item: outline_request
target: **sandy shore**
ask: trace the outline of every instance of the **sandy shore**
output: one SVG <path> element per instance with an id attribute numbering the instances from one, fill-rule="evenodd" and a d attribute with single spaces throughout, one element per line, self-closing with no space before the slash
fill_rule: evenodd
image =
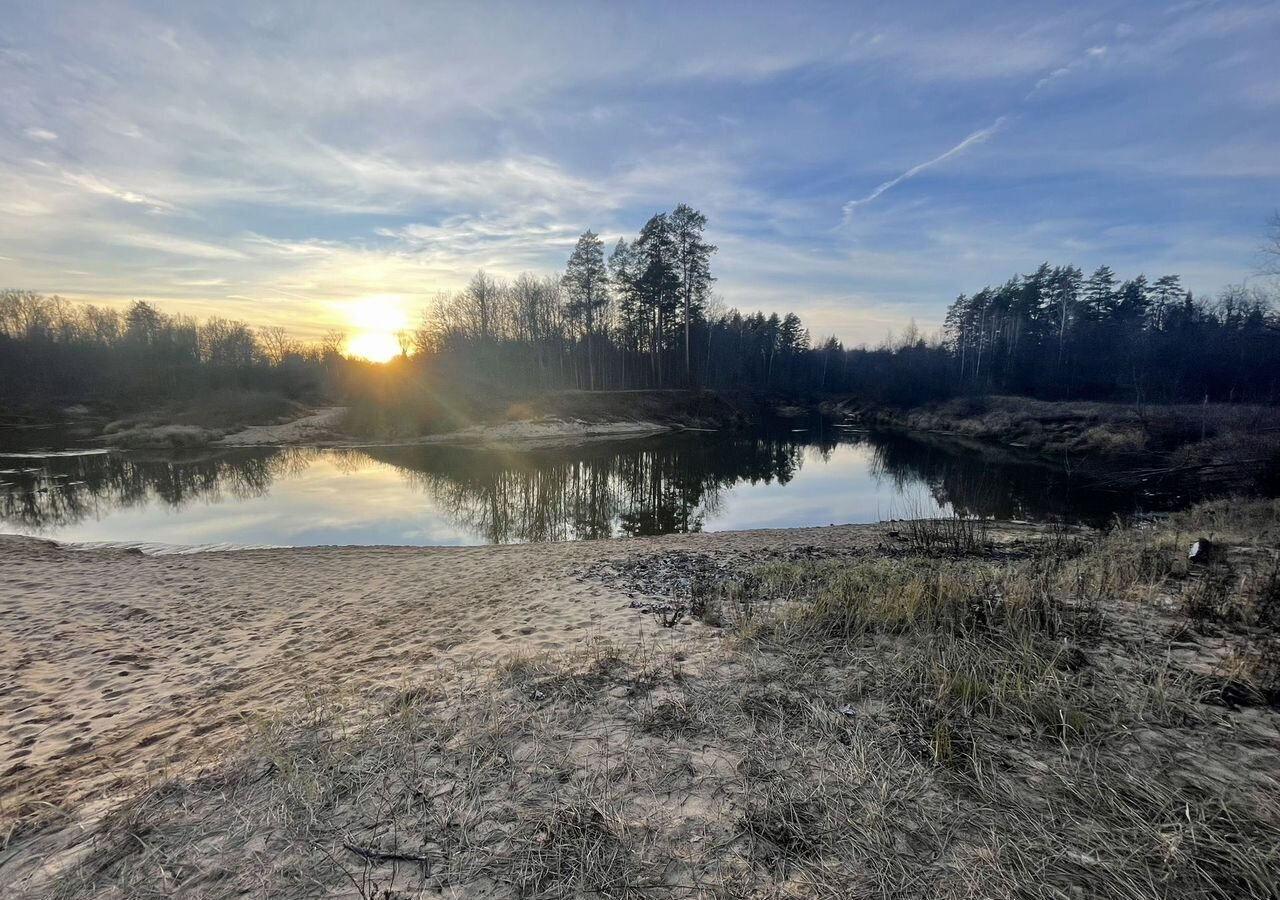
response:
<path id="1" fill-rule="evenodd" d="M 1275 634 L 1262 626 L 1274 585 L 1275 504 L 1232 502 L 1079 541 L 1030 526 L 1000 525 L 982 555 L 911 555 L 906 526 L 851 526 L 505 547 L 257 549 L 165 557 L 0 537 L 0 792 L 0 897 L 619 896 L 639 884 L 655 896 L 1110 897 L 1119 883 L 1126 897 L 1273 897 L 1279 833 Z M 679 598 L 696 578 L 704 584 L 694 622 L 663 629 L 647 597 Z M 1213 533 L 1230 579 L 1186 560 L 1186 534 Z M 750 568 L 757 578 L 721 581 Z"/>
<path id="2" fill-rule="evenodd" d="M 428 435 L 394 443 L 423 444 L 481 445 L 524 447 L 548 446 L 647 436 L 671 430 L 666 426 L 645 421 L 594 421 L 549 418 L 538 420 L 522 420 L 493 424 L 484 424 L 437 435 Z M 328 407 L 286 423 L 270 425 L 252 425 L 214 441 L 215 446 L 271 446 L 304 444 L 334 446 L 357 446 L 370 443 L 366 440 L 344 436 L 339 429 L 346 407 Z"/>
<path id="3" fill-rule="evenodd" d="M 575 569 L 600 560 L 675 548 L 718 554 L 751 554 L 794 547 L 873 548 L 884 538 L 880 527 L 848 526 L 588 542 L 468 548 L 325 548 L 218 552 L 156 557 L 122 550 L 74 549 L 28 538 L 0 537 L 0 817 L 0 831 L 35 814 L 111 793 L 213 758 L 244 735 L 255 718 L 288 711 L 311 693 L 398 687 L 434 670 L 466 671 L 474 662 L 486 666 L 508 654 L 567 650 L 597 637 L 626 643 L 660 630 L 652 618 L 630 608 L 630 595 L 574 575 Z M 708 629 L 694 624 L 676 630 L 692 654 L 713 643 Z"/>
<path id="4" fill-rule="evenodd" d="M 346 411 L 346 407 L 326 407 L 286 423 L 267 425 L 252 425 L 224 436 L 214 444 L 224 446 L 252 446 L 311 443 L 327 437 L 337 426 Z"/>

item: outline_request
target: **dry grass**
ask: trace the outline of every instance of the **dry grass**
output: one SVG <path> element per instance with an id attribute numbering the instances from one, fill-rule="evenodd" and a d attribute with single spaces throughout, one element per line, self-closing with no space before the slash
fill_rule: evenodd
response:
<path id="1" fill-rule="evenodd" d="M 955 513 L 948 518 L 927 518 L 913 517 L 902 522 L 903 536 L 909 550 L 921 555 L 949 554 L 954 556 L 981 553 L 990 548 L 989 529 L 990 525 L 987 520 L 959 513 Z"/>
<path id="2" fill-rule="evenodd" d="M 1231 615 L 1189 620 L 1184 604 L 1212 578 L 1183 562 L 1189 533 L 1275 535 L 1276 505 L 1210 505 L 1152 527 L 1119 529 L 1083 547 L 1050 534 L 1023 560 L 911 557 L 781 562 L 693 588 L 696 615 L 726 630 L 725 655 L 688 672 L 677 646 L 596 647 L 575 658 L 513 657 L 490 679 L 419 685 L 356 710 L 319 700 L 297 720 L 265 723 L 239 763 L 142 794 L 94 829 L 77 862 L 44 891 L 58 897 L 623 897 L 1280 898 L 1280 713 L 1263 705 L 1237 710 L 1204 687 L 1211 677 L 1257 683 L 1275 632 L 1265 619 L 1276 547 L 1261 540 L 1241 541 L 1228 559 L 1232 578 Z M 1240 651 L 1230 658 L 1209 655 L 1218 640 Z"/>
<path id="3" fill-rule="evenodd" d="M 1082 463 L 1105 457 L 1167 456 L 1167 466 L 1175 470 L 1197 470 L 1214 483 L 1238 480 L 1246 469 L 1252 481 L 1274 485 L 1280 477 L 1280 416 L 1274 407 L 1237 404 L 1178 404 L 1137 407 L 1131 404 L 1070 401 L 1055 402 L 1019 397 L 990 396 L 958 399 L 932 407 L 899 412 L 881 411 L 874 416 L 886 423 L 923 431 L 938 431 L 1011 444 Z"/>

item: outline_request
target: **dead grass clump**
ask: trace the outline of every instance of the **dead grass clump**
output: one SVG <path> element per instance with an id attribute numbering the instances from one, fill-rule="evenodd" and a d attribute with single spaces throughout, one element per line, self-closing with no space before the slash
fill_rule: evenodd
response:
<path id="1" fill-rule="evenodd" d="M 1098 704 L 1081 685 L 1079 677 L 1061 665 L 1058 656 L 1027 640 L 1011 640 L 998 642 L 943 638 L 926 649 L 908 670 L 913 679 L 907 683 L 924 707 L 935 709 L 941 721 L 970 721 L 977 717 L 1052 734 L 1058 740 L 1079 738 L 1095 726 L 1095 717 L 1102 711 L 1088 709 Z"/>
<path id="2" fill-rule="evenodd" d="M 1273 635 L 1255 643 L 1251 650 L 1246 670 L 1249 674 L 1251 684 L 1264 700 L 1274 706 L 1280 706 L 1280 636 Z"/>
<path id="3" fill-rule="evenodd" d="M 1207 680 L 1207 697 L 1230 706 L 1270 705 L 1280 708 L 1280 635 L 1267 634 L 1250 639 L 1237 640 L 1214 678 Z"/>
<path id="4" fill-rule="evenodd" d="M 775 573 L 766 566 L 758 570 L 750 570 L 734 577 L 719 579 L 697 578 L 690 582 L 690 613 L 705 624 L 715 627 L 731 627 L 741 630 L 771 611 L 778 603 L 783 602 L 797 587 L 788 581 L 779 584 Z"/>
<path id="5" fill-rule="evenodd" d="M 169 425 L 140 425 L 115 432 L 105 437 L 104 441 L 111 446 L 122 449 L 149 450 L 191 450 L 205 447 L 211 442 L 222 437 L 222 432 L 194 425 Z"/>
<path id="6" fill-rule="evenodd" d="M 1280 632 L 1280 555 L 1277 556 L 1269 568 L 1256 577 L 1254 584 L 1255 592 L 1252 605 L 1257 624 L 1261 627 Z"/>
<path id="7" fill-rule="evenodd" d="M 1142 427 L 1128 427 L 1114 423 L 1106 423 L 1097 425 L 1084 429 L 1072 443 L 1071 449 L 1076 452 L 1087 454 L 1091 453 L 1107 455 L 1138 454 L 1147 449 L 1147 434 Z"/>
<path id="8" fill-rule="evenodd" d="M 775 728 L 788 729 L 803 721 L 809 711 L 804 696 L 793 688 L 770 683 L 749 688 L 740 697 L 739 704 L 748 721 L 757 728 Z"/>
<path id="9" fill-rule="evenodd" d="M 1188 574 L 1187 551 L 1188 542 L 1179 528 L 1118 525 L 1059 570 L 1058 581 L 1063 591 L 1076 602 L 1151 601 L 1172 583 L 1179 582 Z"/>
<path id="10" fill-rule="evenodd" d="M 1088 603 L 1063 600 L 1056 567 L 1043 561 L 1017 566 L 960 563 L 920 557 L 916 558 L 788 563 L 800 570 L 793 581 L 806 587 L 805 602 L 779 617 L 777 628 L 831 637 L 848 638 L 873 632 L 890 633 L 937 631 L 958 634 L 1035 634 L 1046 638 L 1082 633 L 1096 626 L 1095 609 Z"/>
<path id="11" fill-rule="evenodd" d="M 989 524 L 985 519 L 958 513 L 946 518 L 914 518 L 905 520 L 902 524 L 906 545 L 912 552 L 923 555 L 947 554 L 961 556 L 985 552 L 990 547 Z"/>
<path id="12" fill-rule="evenodd" d="M 541 815 L 520 823 L 502 880 L 518 888 L 522 896 L 550 897 L 592 895 L 615 898 L 646 896 L 645 874 L 635 857 L 635 836 L 630 834 L 618 804 L 581 798 L 554 806 Z"/>
<path id="13" fill-rule="evenodd" d="M 1275 898 L 1280 896 L 1280 882 L 1275 878 L 1280 860 L 1280 831 L 1276 826 L 1274 806 L 1257 794 L 1228 793 L 1210 780 L 1196 779 L 1189 782 L 1157 776 L 1131 761 L 1110 756 L 1103 760 L 1091 756 L 1058 772 L 1050 772 L 1044 782 L 1043 804 L 1060 804 L 1075 817 L 1069 824 L 1075 847 L 1059 836 L 1047 842 L 1052 849 L 1048 858 L 1049 879 L 1070 891 L 1070 884 L 1092 886 L 1091 896 L 1124 898 L 1144 897 Z"/>
<path id="14" fill-rule="evenodd" d="M 502 684 L 509 686 L 522 696 L 536 703 L 566 703 L 572 706 L 587 705 L 598 691 L 619 681 L 629 679 L 632 671 L 616 646 L 604 641 L 592 641 L 585 649 L 568 656 L 517 653 L 507 657 L 498 665 L 498 674 Z M 631 687 L 638 691 L 649 674 L 642 664 L 635 672 Z"/>
<path id="15" fill-rule="evenodd" d="M 776 860 L 786 860 L 813 855 L 827 834 L 822 812 L 820 792 L 813 784 L 790 780 L 765 782 L 758 798 L 751 801 L 741 816 L 739 827 L 752 843 L 749 853 L 753 856 Z"/>
<path id="16" fill-rule="evenodd" d="M 1187 511 L 1171 517 L 1171 521 L 1179 532 L 1231 543 L 1275 545 L 1280 541 L 1280 499 L 1260 499 L 1236 496 L 1199 503 Z"/>
<path id="17" fill-rule="evenodd" d="M 1239 577 L 1229 566 L 1224 565 L 1213 568 L 1190 581 L 1181 594 L 1182 611 L 1194 622 L 1202 626 L 1207 622 L 1226 623 L 1241 622 L 1248 611 L 1248 601 L 1239 591 Z"/>
<path id="18" fill-rule="evenodd" d="M 721 586 L 722 582 L 697 576 L 689 584 L 689 612 L 694 618 L 711 627 L 722 627 L 727 624 L 726 620 Z"/>
<path id="19" fill-rule="evenodd" d="M 701 726 L 696 710 L 687 696 L 673 696 L 664 698 L 646 707 L 637 719 L 638 726 L 645 732 L 670 737 L 692 734 L 701 730 Z"/>
<path id="20" fill-rule="evenodd" d="M 565 702 L 572 705 L 588 703 L 606 677 L 600 674 L 566 669 L 548 657 L 515 658 L 506 662 L 502 668 L 504 681 L 529 700 L 540 703 Z"/>

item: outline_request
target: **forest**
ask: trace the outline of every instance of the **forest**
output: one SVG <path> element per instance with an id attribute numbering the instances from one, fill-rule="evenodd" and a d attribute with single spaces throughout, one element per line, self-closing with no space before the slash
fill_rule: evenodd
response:
<path id="1" fill-rule="evenodd" d="M 1035 271 L 954 299 L 939 335 L 924 335 L 914 325 L 876 346 L 847 347 L 834 337 L 814 337 L 794 312 L 741 312 L 713 294 L 715 246 L 705 240 L 706 216 L 685 204 L 650 218 L 633 240 L 619 239 L 611 249 L 591 230 L 581 235 L 561 274 L 523 274 L 508 282 L 479 271 L 462 291 L 441 295 L 424 311 L 418 328 L 398 335 L 402 357 L 380 365 L 345 356 L 346 335 L 332 330 L 316 343 L 294 340 L 280 327 L 261 328 L 217 317 L 199 321 L 138 300 L 122 311 L 19 290 L 0 291 L 0 410 L 33 413 L 69 404 L 101 405 L 117 413 L 230 389 L 276 392 L 290 398 L 385 401 L 390 392 L 402 407 L 426 384 L 433 394 L 497 389 L 508 395 L 563 390 L 695 389 L 756 392 L 802 398 L 841 395 L 901 407 L 970 394 L 1001 393 L 1048 399 L 1114 400 L 1140 404 L 1193 401 L 1275 403 L 1280 387 L 1280 320 L 1273 293 L 1259 287 L 1227 286 L 1214 299 L 1193 296 L 1177 275 L 1119 277 L 1106 265 L 1085 276 L 1077 266 L 1041 264 Z"/>

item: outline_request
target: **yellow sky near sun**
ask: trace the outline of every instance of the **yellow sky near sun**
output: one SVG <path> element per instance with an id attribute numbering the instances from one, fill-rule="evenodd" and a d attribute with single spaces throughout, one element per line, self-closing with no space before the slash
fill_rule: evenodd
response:
<path id="1" fill-rule="evenodd" d="M 346 347 L 346 354 L 376 362 L 386 362 L 401 353 L 401 345 L 397 333 L 411 329 L 410 317 L 405 310 L 402 298 L 397 295 L 377 295 L 341 304 L 342 315 L 349 331 Z"/>

